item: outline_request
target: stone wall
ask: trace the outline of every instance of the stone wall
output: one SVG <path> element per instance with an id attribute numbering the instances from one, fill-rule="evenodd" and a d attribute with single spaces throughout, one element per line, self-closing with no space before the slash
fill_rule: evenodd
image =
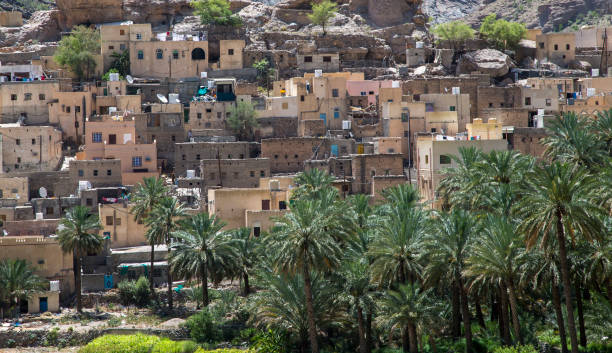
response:
<path id="1" fill-rule="evenodd" d="M 268 118 L 258 118 L 259 127 L 255 129 L 255 136 L 257 140 L 261 140 L 263 138 L 271 138 L 276 137 L 280 138 L 293 137 L 297 137 L 297 130 L 298 122 L 297 118 L 291 117 L 270 117 Z"/>
<path id="2" fill-rule="evenodd" d="M 175 143 L 174 172 L 176 176 L 183 176 L 188 169 L 195 170 L 199 175 L 200 165 L 200 161 L 204 159 L 217 159 L 217 157 L 224 159 L 239 159 L 254 158 L 258 156 L 260 147 L 258 143 L 242 142 L 223 142 L 219 143 L 211 142 L 190 142 L 186 143 Z"/>
<path id="3" fill-rule="evenodd" d="M 355 141 L 351 139 L 339 139 L 308 137 L 299 137 L 297 138 L 281 138 L 263 139 L 261 145 L 262 157 L 270 159 L 270 171 L 273 173 L 295 173 L 303 171 L 304 167 L 304 161 L 312 159 L 328 159 L 332 154 L 332 145 L 335 145 L 339 156 L 345 156 L 354 152 L 355 146 Z"/>
<path id="4" fill-rule="evenodd" d="M 400 154 L 370 154 L 366 155 L 352 155 L 352 168 L 353 184 L 352 188 L 353 192 L 369 194 L 373 194 L 372 183 L 374 176 L 378 175 L 380 176 L 403 175 L 403 156 Z"/>
<path id="5" fill-rule="evenodd" d="M 248 159 L 203 159 L 200 163 L 200 174 L 203 186 L 220 186 L 234 188 L 255 188 L 259 186 L 259 178 L 270 177 L 270 161 L 266 158 L 250 158 Z"/>
<path id="6" fill-rule="evenodd" d="M 537 158 L 542 158 L 546 147 L 541 143 L 542 138 L 548 137 L 544 128 L 535 128 L 519 127 L 521 128 L 514 127 L 514 133 L 509 136 L 509 145 L 516 151 L 533 156 Z"/>

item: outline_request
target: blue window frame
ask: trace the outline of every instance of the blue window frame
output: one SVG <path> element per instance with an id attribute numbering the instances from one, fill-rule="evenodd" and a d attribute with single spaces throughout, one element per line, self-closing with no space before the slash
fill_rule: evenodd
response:
<path id="1" fill-rule="evenodd" d="M 100 132 L 93 132 L 92 135 L 92 139 L 94 143 L 101 143 L 102 141 L 102 133 Z"/>
<path id="2" fill-rule="evenodd" d="M 144 58 L 144 54 L 142 50 L 140 50 L 137 52 L 137 56 L 139 60 L 145 59 Z"/>
<path id="3" fill-rule="evenodd" d="M 333 114 L 334 118 L 337 119 L 340 117 L 339 110 L 339 108 L 335 108 Z"/>
<path id="4" fill-rule="evenodd" d="M 132 166 L 135 167 L 141 167 L 142 165 L 142 157 L 138 156 L 139 157 L 132 157 Z"/>

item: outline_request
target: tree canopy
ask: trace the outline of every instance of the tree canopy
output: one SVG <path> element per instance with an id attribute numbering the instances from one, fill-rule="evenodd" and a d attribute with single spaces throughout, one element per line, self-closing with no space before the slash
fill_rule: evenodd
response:
<path id="1" fill-rule="evenodd" d="M 202 24 L 215 25 L 219 25 L 240 26 L 242 23 L 240 17 L 232 14 L 228 0 L 193 0 L 190 4 L 194 9 L 194 13 L 199 16 Z"/>
<path id="2" fill-rule="evenodd" d="M 252 140 L 254 133 L 253 129 L 259 126 L 257 119 L 257 113 L 252 103 L 248 102 L 240 101 L 233 107 L 229 111 L 230 114 L 227 120 L 229 126 L 238 136 L 242 140 Z"/>
<path id="3" fill-rule="evenodd" d="M 514 49 L 518 44 L 521 39 L 523 39 L 527 31 L 525 26 L 523 23 L 511 22 L 501 19 L 497 19 L 496 14 L 489 14 L 483 21 L 480 28 L 480 35 L 495 44 L 498 49 Z"/>
<path id="4" fill-rule="evenodd" d="M 76 26 L 68 36 L 63 37 L 60 41 L 54 57 L 54 60 L 60 65 L 69 68 L 77 77 L 79 81 L 91 78 L 96 66 L 96 57 L 100 52 L 100 36 L 98 31 L 84 26 Z"/>
<path id="5" fill-rule="evenodd" d="M 337 11 L 337 7 L 335 3 L 329 0 L 325 0 L 319 3 L 312 3 L 312 14 L 307 15 L 314 25 L 318 25 L 322 26 L 324 36 L 326 33 L 326 26 L 329 20 L 334 17 Z"/>

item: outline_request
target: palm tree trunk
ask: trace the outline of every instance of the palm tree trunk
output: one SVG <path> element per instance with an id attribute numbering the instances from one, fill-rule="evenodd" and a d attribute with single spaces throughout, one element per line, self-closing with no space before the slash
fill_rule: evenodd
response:
<path id="1" fill-rule="evenodd" d="M 170 248 L 170 244 L 168 240 L 167 245 L 168 252 L 167 263 L 167 273 L 168 293 L 168 307 L 171 311 L 173 307 L 172 284 L 172 278 L 170 264 L 169 262 L 171 249 Z"/>
<path id="2" fill-rule="evenodd" d="M 430 333 L 428 336 L 428 342 L 430 346 L 431 350 L 432 348 L 433 353 L 437 353 L 437 348 L 435 340 L 433 337 L 434 336 Z"/>
<path id="3" fill-rule="evenodd" d="M 319 349 L 318 348 L 317 336 L 315 320 L 314 315 L 314 311 L 312 291 L 310 273 L 308 265 L 304 265 L 304 275 L 306 302 L 308 321 L 308 326 L 309 336 L 311 347 L 311 353 L 318 353 Z"/>
<path id="4" fill-rule="evenodd" d="M 586 348 L 587 344 L 587 340 L 585 328 L 584 316 L 583 307 L 582 292 L 580 282 L 576 283 L 576 292 L 577 308 L 579 328 L 580 337 L 579 341 L 581 346 Z"/>
<path id="5" fill-rule="evenodd" d="M 358 320 L 359 340 L 359 349 L 360 353 L 367 353 L 367 345 L 365 337 L 365 331 L 363 315 L 363 311 L 360 305 L 358 303 L 357 305 L 357 316 Z"/>
<path id="6" fill-rule="evenodd" d="M 78 313 L 82 313 L 82 308 L 81 287 L 81 260 L 80 253 L 77 249 L 76 254 L 77 252 L 76 261 L 76 267 L 74 270 L 76 274 L 75 289 L 76 293 L 77 305 L 77 311 Z"/>
<path id="7" fill-rule="evenodd" d="M 521 344 L 522 342 L 520 334 L 520 329 L 518 313 L 518 305 L 513 280 L 508 280 L 509 299 L 512 319 L 512 323 L 514 330 L 515 339 Z"/>
<path id="8" fill-rule="evenodd" d="M 409 338 L 410 331 L 407 325 L 402 330 L 402 351 L 405 353 L 410 353 L 410 336 Z"/>
<path id="9" fill-rule="evenodd" d="M 553 305 L 555 310 L 559 332 L 561 343 L 562 353 L 568 353 L 567 344 L 567 339 L 565 330 L 565 326 L 563 316 L 561 305 L 560 295 L 559 288 L 557 284 L 553 283 L 552 288 L 552 293 Z"/>
<path id="10" fill-rule="evenodd" d="M 612 307 L 612 278 L 609 278 L 606 284 L 606 287 L 607 297 L 610 304 Z"/>
<path id="11" fill-rule="evenodd" d="M 418 353 L 418 338 L 416 330 L 416 326 L 413 324 L 409 324 L 408 327 L 408 332 L 410 349 L 410 353 Z"/>
<path id="12" fill-rule="evenodd" d="M 207 265 L 204 261 L 201 282 L 202 290 L 203 302 L 203 306 L 206 307 L 209 305 L 208 285 L 207 276 Z"/>
<path id="13" fill-rule="evenodd" d="M 472 341 L 471 324 L 468 303 L 467 294 L 461 279 L 457 279 L 457 283 L 459 284 L 459 288 L 461 296 L 461 304 L 462 316 L 464 328 L 464 332 L 466 340 L 466 353 L 472 353 Z"/>
<path id="14" fill-rule="evenodd" d="M 243 274 L 244 290 L 244 295 L 245 297 L 249 295 L 250 294 L 250 290 L 249 279 L 248 275 L 245 271 Z"/>
<path id="15" fill-rule="evenodd" d="M 475 305 L 476 315 L 479 325 L 483 328 L 485 328 L 485 324 L 484 317 L 482 311 L 480 300 L 479 296 L 477 294 L 474 298 Z"/>
<path id="16" fill-rule="evenodd" d="M 578 343 L 573 311 L 573 307 L 571 293 L 571 285 L 568 262 L 567 259 L 567 252 L 565 242 L 566 241 L 564 231 L 562 220 L 562 215 L 560 210 L 557 210 L 557 239 L 559 247 L 559 254 L 562 278 L 565 300 L 568 322 L 568 327 L 571 344 L 571 353 L 578 353 Z"/>
<path id="17" fill-rule="evenodd" d="M 367 349 L 365 350 L 369 353 L 372 351 L 372 320 L 373 316 L 372 312 L 372 308 L 370 307 L 366 316 L 366 343 Z"/>
<path id="18" fill-rule="evenodd" d="M 150 265 L 149 279 L 150 289 L 150 290 L 153 296 L 155 296 L 154 285 L 154 281 L 153 272 L 155 255 L 154 254 L 154 243 L 151 243 Z"/>
<path id="19" fill-rule="evenodd" d="M 452 314 L 451 333 L 454 338 L 459 338 L 461 335 L 461 329 L 460 324 L 461 326 L 460 307 L 460 295 L 458 287 L 456 281 L 453 281 L 452 286 L 451 302 L 452 308 Z"/>
<path id="20" fill-rule="evenodd" d="M 508 300 L 505 285 L 502 284 L 500 287 L 500 328 L 502 331 L 502 339 L 505 345 L 511 345 L 511 341 L 510 334 L 508 318 Z"/>

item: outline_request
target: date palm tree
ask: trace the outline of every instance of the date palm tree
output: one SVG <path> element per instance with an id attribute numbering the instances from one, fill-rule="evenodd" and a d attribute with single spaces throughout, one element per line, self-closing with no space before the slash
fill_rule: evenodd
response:
<path id="1" fill-rule="evenodd" d="M 64 253 L 72 253 L 75 259 L 75 266 L 74 270 L 75 274 L 75 286 L 77 302 L 77 312 L 82 313 L 81 288 L 81 271 L 82 256 L 91 253 L 99 251 L 102 247 L 103 239 L 98 233 L 101 228 L 99 221 L 98 216 L 89 213 L 89 208 L 84 206 L 77 206 L 70 209 L 60 221 L 58 229 L 58 240 L 61 248 Z"/>
<path id="2" fill-rule="evenodd" d="M 521 271 L 521 266 L 524 261 L 524 247 L 523 242 L 512 221 L 505 217 L 488 216 L 483 235 L 472 247 L 472 253 L 466 261 L 467 266 L 464 272 L 467 276 L 473 277 L 473 283 L 490 283 L 500 285 L 503 291 L 508 293 L 510 305 L 514 337 L 517 342 L 521 343 L 520 326 L 519 322 L 517 294 Z"/>
<path id="3" fill-rule="evenodd" d="M 9 306 L 9 312 L 15 306 L 18 312 L 20 305 L 20 301 L 29 299 L 31 295 L 42 290 L 45 282 L 38 276 L 34 274 L 34 270 L 24 259 L 6 259 L 0 262 L 0 308 L 6 302 Z M 0 317 L 4 317 L 3 311 Z"/>
<path id="4" fill-rule="evenodd" d="M 148 177 L 143 179 L 143 182 L 138 184 L 131 200 L 135 205 L 131 208 L 131 213 L 133 213 L 136 221 L 143 223 L 150 213 L 163 197 L 167 196 L 169 191 L 162 178 Z M 147 240 L 151 247 L 150 259 L 149 280 L 150 290 L 154 295 L 154 286 L 153 271 L 155 259 L 155 245 L 163 243 L 165 239 L 160 239 L 147 232 Z"/>
<path id="5" fill-rule="evenodd" d="M 213 215 L 205 213 L 200 213 L 181 220 L 179 229 L 172 234 L 179 241 L 174 246 L 169 261 L 174 274 L 184 279 L 196 278 L 200 280 L 202 288 L 203 305 L 207 307 L 209 303 L 208 284 L 209 271 L 216 270 L 229 269 L 232 265 L 233 260 L 237 258 L 237 252 L 234 246 L 235 241 L 228 234 L 221 231 L 226 224 Z"/>
<path id="6" fill-rule="evenodd" d="M 465 262 L 469 255 L 472 244 L 476 239 L 479 228 L 476 218 L 467 211 L 455 209 L 448 213 L 441 213 L 436 217 L 434 229 L 425 239 L 423 257 L 427 265 L 424 270 L 424 276 L 428 285 L 435 285 L 442 281 L 450 284 L 452 291 L 453 320 L 452 326 L 454 334 L 458 335 L 460 331 L 458 316 L 459 308 L 455 307 L 459 301 L 462 314 L 466 341 L 466 352 L 472 352 L 472 338 L 466 281 L 463 272 L 466 266 Z"/>
<path id="7" fill-rule="evenodd" d="M 354 218 L 350 208 L 342 202 L 337 200 L 337 193 L 329 191 L 314 197 L 307 196 L 297 199 L 291 207 L 291 213 L 286 214 L 277 220 L 273 231 L 266 239 L 273 249 L 277 257 L 275 261 L 275 268 L 278 272 L 292 275 L 300 274 L 304 282 L 304 286 L 308 323 L 308 332 L 312 352 L 318 353 L 317 328 L 312 287 L 312 273 L 333 271 L 340 266 L 345 245 L 354 241 Z"/>
<path id="8" fill-rule="evenodd" d="M 608 109 L 600 112 L 597 112 L 595 121 L 591 124 L 593 133 L 595 134 L 600 141 L 602 141 L 607 150 L 609 156 L 612 156 L 612 109 Z"/>
<path id="9" fill-rule="evenodd" d="M 479 183 L 477 171 L 477 164 L 483 160 L 483 151 L 474 147 L 460 147 L 458 156 L 452 155 L 451 157 L 458 165 L 454 168 L 443 169 L 442 173 L 443 177 L 439 184 L 438 191 L 443 201 L 443 208 L 458 207 L 465 209 L 472 209 L 472 200 L 477 200 Z"/>
<path id="10" fill-rule="evenodd" d="M 297 187 L 293 190 L 292 197 L 297 199 L 298 198 L 308 197 L 315 198 L 319 197 L 330 192 L 331 185 L 335 178 L 324 171 L 314 168 L 312 169 L 298 174 L 294 181 Z"/>
<path id="11" fill-rule="evenodd" d="M 243 283 L 243 294 L 245 297 L 249 295 L 251 291 L 249 278 L 254 269 L 258 256 L 259 238 L 251 236 L 251 229 L 246 227 L 243 227 L 232 230 L 230 233 L 234 242 L 234 246 L 236 250 L 236 258 L 237 274 L 241 279 Z"/>
<path id="12" fill-rule="evenodd" d="M 145 224 L 148 228 L 146 234 L 147 238 L 151 239 L 153 238 L 165 241 L 168 253 L 167 279 L 168 289 L 168 308 L 171 310 L 173 306 L 172 289 L 172 270 L 170 260 L 171 256 L 171 240 L 175 233 L 179 228 L 179 223 L 182 217 L 186 215 L 183 207 L 179 201 L 175 198 L 166 196 L 160 199 L 159 203 L 156 204 L 145 221 Z"/>
<path id="13" fill-rule="evenodd" d="M 571 293 L 572 289 L 566 244 L 568 239 L 575 243 L 576 234 L 587 240 L 600 237 L 600 232 L 603 226 L 600 217 L 604 212 L 598 205 L 592 202 L 593 192 L 596 188 L 596 182 L 584 169 L 570 164 L 558 162 L 553 162 L 549 165 L 545 165 L 537 168 L 529 176 L 525 195 L 518 205 L 517 213 L 523 221 L 521 227 L 526 236 L 528 248 L 534 245 L 539 239 L 545 245 L 552 229 L 556 236 L 568 322 L 572 353 L 578 353 L 578 344 Z"/>

